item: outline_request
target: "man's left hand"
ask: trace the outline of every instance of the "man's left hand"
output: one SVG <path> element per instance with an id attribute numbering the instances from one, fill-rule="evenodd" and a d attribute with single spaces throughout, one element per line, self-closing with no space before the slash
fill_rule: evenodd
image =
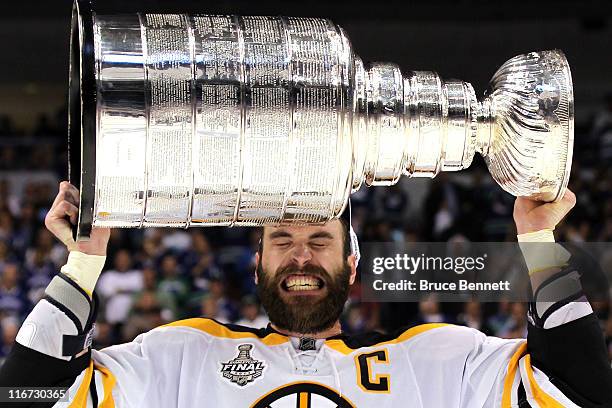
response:
<path id="1" fill-rule="evenodd" d="M 567 189 L 562 199 L 556 202 L 548 202 L 548 203 L 531 200 L 525 197 L 517 197 L 515 201 L 513 215 L 517 229 L 517 234 L 521 234 L 538 231 L 544 229 L 554 229 L 557 224 L 565 217 L 574 206 L 576 202 L 576 196 L 571 190 Z"/>

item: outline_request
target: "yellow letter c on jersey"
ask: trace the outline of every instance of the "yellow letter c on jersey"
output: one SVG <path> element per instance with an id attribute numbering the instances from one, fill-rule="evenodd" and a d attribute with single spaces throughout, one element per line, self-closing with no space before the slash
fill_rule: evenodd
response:
<path id="1" fill-rule="evenodd" d="M 390 376 L 378 374 L 372 379 L 372 375 L 371 362 L 389 364 L 388 352 L 387 349 L 383 349 L 372 352 L 360 354 L 355 356 L 355 360 L 357 372 L 357 382 L 359 386 L 363 391 L 373 393 L 390 393 Z"/>

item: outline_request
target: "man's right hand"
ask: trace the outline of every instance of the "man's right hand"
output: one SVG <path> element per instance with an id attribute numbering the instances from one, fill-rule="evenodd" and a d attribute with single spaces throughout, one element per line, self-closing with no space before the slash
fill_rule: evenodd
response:
<path id="1" fill-rule="evenodd" d="M 62 181 L 59 186 L 59 191 L 45 219 L 45 225 L 49 231 L 55 235 L 62 243 L 64 243 L 69 251 L 77 251 L 91 255 L 101 255 L 105 256 L 108 242 L 110 237 L 110 228 L 92 228 L 90 240 L 76 243 L 72 236 L 72 229 L 70 224 L 76 225 L 77 221 L 79 200 L 79 192 L 77 188 L 66 181 Z M 69 216 L 70 222 L 64 217 Z"/>

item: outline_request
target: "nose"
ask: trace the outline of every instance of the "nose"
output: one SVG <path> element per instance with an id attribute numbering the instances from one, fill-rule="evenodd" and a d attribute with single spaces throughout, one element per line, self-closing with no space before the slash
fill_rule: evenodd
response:
<path id="1" fill-rule="evenodd" d="M 302 244 L 298 245 L 295 245 L 291 254 L 292 261 L 299 267 L 303 267 L 312 260 L 312 254 L 310 250 L 306 244 Z"/>

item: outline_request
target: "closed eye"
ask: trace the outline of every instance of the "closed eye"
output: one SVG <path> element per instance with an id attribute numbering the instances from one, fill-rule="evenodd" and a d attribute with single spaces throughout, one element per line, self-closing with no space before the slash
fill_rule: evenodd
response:
<path id="1" fill-rule="evenodd" d="M 313 241 L 309 244 L 313 247 L 316 248 L 323 248 L 327 246 L 328 246 L 328 240 L 318 240 L 317 241 Z"/>

